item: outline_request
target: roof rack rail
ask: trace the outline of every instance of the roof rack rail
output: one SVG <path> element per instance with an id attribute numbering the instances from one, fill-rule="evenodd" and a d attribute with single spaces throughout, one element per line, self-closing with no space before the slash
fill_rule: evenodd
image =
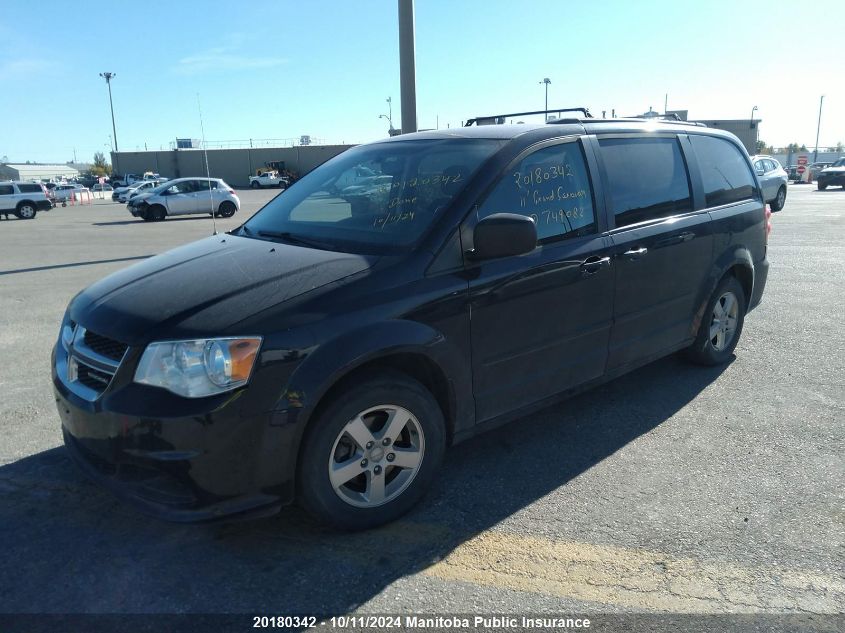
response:
<path id="1" fill-rule="evenodd" d="M 536 111 L 512 113 L 478 117 L 466 120 L 465 127 L 473 126 L 473 124 L 480 125 L 503 124 L 505 119 L 509 117 L 523 116 L 543 114 L 559 114 L 565 112 L 574 112 L 572 111 L 582 112 L 585 118 L 593 118 L 587 107 L 573 107 L 571 108 L 562 108 Z"/>

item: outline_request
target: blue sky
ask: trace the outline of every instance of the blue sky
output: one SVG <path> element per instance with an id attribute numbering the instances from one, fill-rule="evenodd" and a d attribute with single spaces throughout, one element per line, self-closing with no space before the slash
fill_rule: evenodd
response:
<path id="1" fill-rule="evenodd" d="M 199 94 L 208 141 L 309 136 L 329 142 L 361 142 L 386 136 L 387 97 L 392 96 L 394 125 L 401 127 L 396 0 L 221 2 L 192 0 L 100 3 L 82 1 L 3 2 L 0 14 L 0 155 L 12 161 L 58 161 L 89 160 L 95 151 L 108 150 L 111 131 L 106 83 L 97 75 L 104 70 L 118 73 L 112 84 L 119 145 L 122 150 L 166 148 L 177 137 L 201 137 L 196 98 Z M 549 107 L 585 105 L 597 114 L 613 108 L 622 116 L 662 109 L 667 92 L 669 109 L 689 109 L 691 118 L 747 118 L 756 104 L 761 139 L 779 146 L 793 141 L 814 145 L 820 95 L 825 94 L 820 146 L 845 142 L 845 93 L 840 66 L 845 58 L 845 2 L 804 3 L 784 0 L 761 2 L 614 2 L 416 0 L 416 30 L 418 118 L 420 128 L 455 126 L 476 115 L 543 108 L 543 77 L 550 77 Z"/>

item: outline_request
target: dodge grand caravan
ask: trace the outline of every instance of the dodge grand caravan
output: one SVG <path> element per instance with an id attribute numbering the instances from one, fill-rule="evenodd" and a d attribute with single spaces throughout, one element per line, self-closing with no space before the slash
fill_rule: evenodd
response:
<path id="1" fill-rule="evenodd" d="M 437 473 L 446 446 L 681 349 L 695 363 L 721 364 L 731 356 L 741 334 L 745 315 L 760 302 L 767 278 L 768 209 L 746 152 L 731 134 L 686 124 L 582 117 L 540 125 L 489 125 L 403 135 L 350 149 L 309 173 L 237 228 L 166 252 L 109 276 L 79 293 L 68 306 L 53 353 L 52 378 L 66 446 L 78 465 L 103 484 L 152 514 L 179 522 L 264 514 L 296 501 L 321 520 L 346 529 L 368 528 L 394 519 L 416 504 Z M 385 178 L 344 199 L 334 184 L 365 169 Z"/>

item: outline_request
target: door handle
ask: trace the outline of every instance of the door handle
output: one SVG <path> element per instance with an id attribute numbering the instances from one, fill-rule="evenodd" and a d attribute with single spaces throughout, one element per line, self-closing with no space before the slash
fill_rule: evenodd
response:
<path id="1" fill-rule="evenodd" d="M 692 232 L 684 232 L 659 240 L 656 245 L 658 247 L 663 247 L 687 242 L 693 240 L 696 236 L 696 234 Z"/>
<path id="2" fill-rule="evenodd" d="M 636 259 L 647 254 L 648 250 L 646 247 L 641 247 L 637 249 L 632 249 L 624 252 L 624 256 L 628 257 L 632 259 Z"/>
<path id="3" fill-rule="evenodd" d="M 593 256 L 586 259 L 580 266 L 583 275 L 586 276 L 593 275 L 603 268 L 611 265 L 610 257 L 601 257 Z"/>

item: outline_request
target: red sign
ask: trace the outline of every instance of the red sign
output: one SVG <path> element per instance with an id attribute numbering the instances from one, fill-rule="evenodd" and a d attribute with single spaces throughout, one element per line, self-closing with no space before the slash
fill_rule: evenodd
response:
<path id="1" fill-rule="evenodd" d="M 796 170 L 798 174 L 802 174 L 804 173 L 806 169 L 804 165 L 799 165 Z"/>

